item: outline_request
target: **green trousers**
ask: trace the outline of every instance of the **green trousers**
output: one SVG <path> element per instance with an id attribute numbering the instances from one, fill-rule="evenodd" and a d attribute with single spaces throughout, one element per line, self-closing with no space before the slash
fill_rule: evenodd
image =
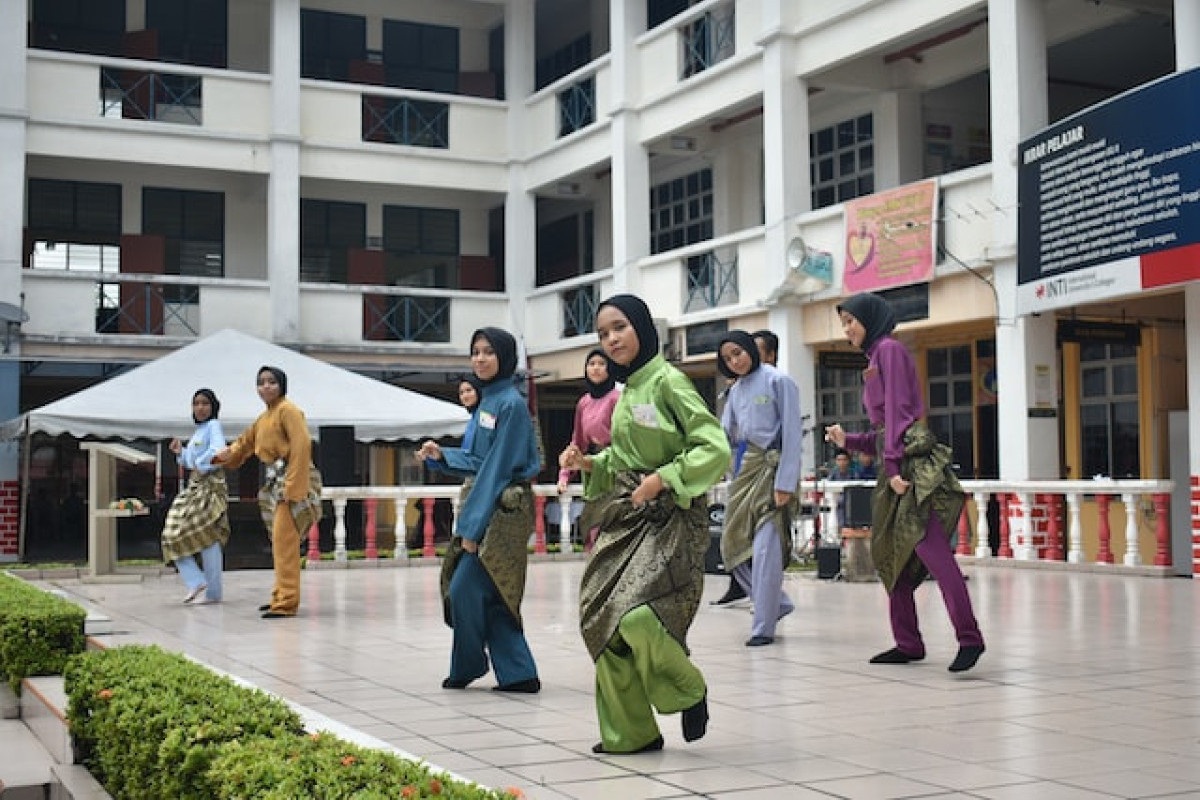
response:
<path id="1" fill-rule="evenodd" d="M 705 696 L 706 686 L 702 673 L 690 660 L 682 645 L 673 638 L 650 607 L 642 604 L 622 616 L 616 635 L 596 662 L 596 702 L 603 746 L 607 752 L 616 753 L 639 750 L 661 735 L 653 711 L 666 714 L 679 712 L 696 704 Z"/>

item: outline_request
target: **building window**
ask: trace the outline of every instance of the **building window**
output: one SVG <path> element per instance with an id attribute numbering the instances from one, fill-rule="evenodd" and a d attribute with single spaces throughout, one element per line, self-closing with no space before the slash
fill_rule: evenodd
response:
<path id="1" fill-rule="evenodd" d="M 397 285 L 449 288 L 454 288 L 458 278 L 459 234 L 459 210 L 399 206 L 383 206 L 383 234 L 388 282 Z"/>
<path id="2" fill-rule="evenodd" d="M 143 191 L 143 211 L 142 234 L 162 236 L 165 240 L 163 269 L 165 274 L 213 277 L 223 277 L 224 227 L 224 193 L 145 187 Z"/>
<path id="3" fill-rule="evenodd" d="M 300 277 L 301 281 L 347 283 L 349 250 L 364 248 L 366 243 L 366 204 L 306 199 L 301 199 L 301 249 Z"/>
<path id="4" fill-rule="evenodd" d="M 366 45 L 366 20 L 362 16 L 305 9 L 301 10 L 301 76 L 307 78 L 341 81 L 351 80 L 351 62 L 365 62 L 367 58 Z"/>
<path id="5" fill-rule="evenodd" d="M 684 11 L 700 0 L 647 0 L 647 30 L 651 30 Z"/>
<path id="6" fill-rule="evenodd" d="M 124 56 L 124 40 L 126 19 L 125 0 L 34 0 L 31 11 L 30 40 L 31 47 L 70 52 L 117 56 Z"/>
<path id="7" fill-rule="evenodd" d="M 812 204 L 814 209 L 824 207 L 874 193 L 873 117 L 868 114 L 810 133 L 810 173 L 812 188 Z"/>
<path id="8" fill-rule="evenodd" d="M 30 266 L 41 269 L 83 270 L 115 273 L 119 270 L 122 209 L 120 185 L 40 179 L 29 179 L 27 201 L 28 235 L 34 246 Z"/>
<path id="9" fill-rule="evenodd" d="M 973 418 L 974 402 L 971 345 L 966 344 L 957 346 L 931 349 L 925 354 L 928 379 L 928 405 L 927 424 L 939 441 L 950 446 L 956 463 L 973 472 L 974 458 L 974 427 Z"/>
<path id="10" fill-rule="evenodd" d="M 455 94 L 458 90 L 459 56 L 459 32 L 456 28 L 390 20 L 383 20 L 383 49 L 386 84 L 393 87 Z"/>
<path id="11" fill-rule="evenodd" d="M 538 59 L 535 67 L 536 77 L 536 89 L 540 89 L 583 66 L 591 61 L 591 33 L 586 33 L 556 50 L 546 57 Z"/>
<path id="12" fill-rule="evenodd" d="M 227 0 L 146 0 L 146 27 L 157 34 L 158 59 L 169 62 L 219 68 L 225 68 L 227 61 Z"/>
<path id="13" fill-rule="evenodd" d="M 817 417 L 814 428 L 816 458 L 819 467 L 833 460 L 832 448 L 823 446 L 820 436 L 825 426 L 840 423 L 846 431 L 861 432 L 870 429 L 869 421 L 862 403 L 862 372 L 866 365 L 866 359 L 861 353 L 844 351 L 830 351 L 819 354 L 816 376 L 816 391 Z"/>
<path id="14" fill-rule="evenodd" d="M 651 190 L 651 240 L 653 253 L 664 252 L 711 239 L 714 231 L 713 214 L 713 190 L 712 169 L 706 168 L 688 175 L 654 186 Z"/>
<path id="15" fill-rule="evenodd" d="M 1080 348 L 1081 424 L 1083 477 L 1104 476 L 1112 478 L 1141 478 L 1140 461 L 1137 352 L 1135 345 L 1082 342 Z"/>

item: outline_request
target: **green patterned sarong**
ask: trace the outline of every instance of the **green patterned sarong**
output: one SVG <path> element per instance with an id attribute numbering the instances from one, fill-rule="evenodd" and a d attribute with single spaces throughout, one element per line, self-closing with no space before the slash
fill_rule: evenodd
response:
<path id="1" fill-rule="evenodd" d="M 708 546 L 707 515 L 702 498 L 693 501 L 689 509 L 680 508 L 669 490 L 641 508 L 634 508 L 630 497 L 641 481 L 642 475 L 625 471 L 615 477 L 613 490 L 589 502 L 580 526 L 586 529 L 598 525 L 600 530 L 582 579 L 580 603 L 581 632 L 592 659 L 596 662 L 616 632 L 621 619 L 631 610 L 645 604 L 654 611 L 672 637 L 687 650 L 686 635 L 699 607 L 703 586 L 704 557 Z"/>
<path id="2" fill-rule="evenodd" d="M 872 521 L 871 558 L 887 592 L 892 591 L 901 572 L 907 572 L 917 584 L 926 577 L 927 571 L 915 552 L 915 547 L 925 535 L 931 515 L 936 515 L 949 537 L 955 534 L 965 501 L 965 494 L 952 468 L 952 450 L 939 442 L 924 423 L 918 422 L 910 426 L 904 434 L 905 451 L 901 466 L 901 477 L 913 484 L 904 495 L 896 495 L 888 484 L 888 479 L 881 468 L 872 497 Z M 881 431 L 879 453 L 883 452 Z"/>
<path id="3" fill-rule="evenodd" d="M 774 484 L 780 457 L 779 450 L 766 450 L 748 445 L 739 470 L 730 487 L 721 540 L 721 553 L 725 570 L 729 571 L 752 558 L 754 538 L 758 530 L 767 522 L 774 521 L 780 541 L 784 568 L 789 564 L 792 549 L 791 525 L 798 502 L 794 493 L 791 503 L 782 507 L 775 507 Z"/>
<path id="4" fill-rule="evenodd" d="M 528 540 L 534 529 L 534 506 L 532 489 L 528 483 L 517 483 L 509 486 L 503 491 L 479 546 L 480 562 L 495 585 L 506 607 L 518 626 L 523 629 L 523 623 L 520 611 L 526 580 L 528 557 Z M 443 561 L 440 582 L 445 623 L 453 628 L 449 602 L 449 586 L 462 552 L 462 538 L 456 535 L 452 538 Z M 460 508 L 471 488 L 465 483 L 460 498 Z"/>

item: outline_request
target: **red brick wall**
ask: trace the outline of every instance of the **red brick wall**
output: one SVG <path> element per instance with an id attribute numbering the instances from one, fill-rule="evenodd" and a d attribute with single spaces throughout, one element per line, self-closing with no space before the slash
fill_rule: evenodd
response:
<path id="1" fill-rule="evenodd" d="M 0 482 L 0 555 L 7 556 L 18 556 L 19 542 L 19 518 L 20 484 L 18 480 Z"/>

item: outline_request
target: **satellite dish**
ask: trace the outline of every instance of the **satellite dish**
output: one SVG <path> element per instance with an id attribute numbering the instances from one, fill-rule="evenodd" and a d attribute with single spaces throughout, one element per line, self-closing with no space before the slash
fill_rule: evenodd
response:
<path id="1" fill-rule="evenodd" d="M 18 306 L 11 303 L 0 301 L 0 322 L 21 324 L 29 320 L 28 313 Z"/>

